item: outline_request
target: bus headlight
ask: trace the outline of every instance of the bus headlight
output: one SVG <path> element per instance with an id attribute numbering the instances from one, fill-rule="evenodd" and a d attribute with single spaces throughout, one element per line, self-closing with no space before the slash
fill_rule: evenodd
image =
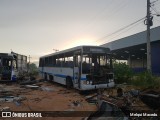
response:
<path id="1" fill-rule="evenodd" d="M 113 82 L 113 79 L 109 79 L 109 82 Z"/>
<path id="2" fill-rule="evenodd" d="M 90 84 L 92 82 L 88 81 L 83 81 L 83 84 Z"/>
<path id="3" fill-rule="evenodd" d="M 87 83 L 86 79 L 84 82 L 83 80 L 83 84 L 87 84 Z"/>

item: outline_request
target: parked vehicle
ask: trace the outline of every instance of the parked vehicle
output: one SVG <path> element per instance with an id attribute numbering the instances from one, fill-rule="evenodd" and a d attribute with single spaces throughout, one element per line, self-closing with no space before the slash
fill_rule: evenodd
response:
<path id="1" fill-rule="evenodd" d="M 53 81 L 67 86 L 68 87 L 72 87 L 79 90 L 89 90 L 101 88 L 106 88 L 113 87 L 114 85 L 113 73 L 112 66 L 112 60 L 110 52 L 110 49 L 97 46 L 79 46 L 77 47 L 76 47 L 61 51 L 51 54 L 40 57 L 39 64 L 39 71 L 41 76 L 45 79 Z"/>
<path id="2" fill-rule="evenodd" d="M 22 72 L 27 72 L 27 56 L 22 55 L 12 52 L 10 53 L 0 53 L 0 80 L 7 80 L 16 81 L 20 76 L 20 74 L 24 73 Z"/>

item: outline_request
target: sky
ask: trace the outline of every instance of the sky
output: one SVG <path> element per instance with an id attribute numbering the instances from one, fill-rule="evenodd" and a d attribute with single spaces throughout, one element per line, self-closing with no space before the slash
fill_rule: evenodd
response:
<path id="1" fill-rule="evenodd" d="M 38 61 L 39 57 L 48 54 L 55 52 L 54 49 L 61 50 L 81 45 L 99 45 L 119 39 L 142 31 L 146 30 L 146 25 L 144 25 L 144 20 L 140 21 L 126 29 L 115 34 L 111 34 L 116 31 L 146 16 L 146 12 L 147 0 L 0 0 L 0 53 L 10 53 L 11 51 L 28 56 L 31 55 L 31 62 Z M 150 0 L 153 2 L 151 12 L 154 14 L 160 13 L 160 0 Z M 160 18 L 154 15 L 152 28 L 160 26 Z"/>

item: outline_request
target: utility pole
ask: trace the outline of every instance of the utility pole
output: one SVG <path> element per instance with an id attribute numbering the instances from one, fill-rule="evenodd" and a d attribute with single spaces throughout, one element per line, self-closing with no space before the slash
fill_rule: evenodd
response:
<path id="1" fill-rule="evenodd" d="M 28 72 L 30 72 L 30 57 L 31 59 L 30 54 L 28 58 L 29 58 L 28 68 Z"/>
<path id="2" fill-rule="evenodd" d="M 57 49 L 56 49 L 52 49 L 56 52 L 60 51 Z"/>
<path id="3" fill-rule="evenodd" d="M 31 58 L 29 54 L 29 65 L 30 63 L 30 58 Z"/>
<path id="4" fill-rule="evenodd" d="M 29 58 L 28 68 L 29 80 L 31 80 L 31 76 L 30 71 L 31 73 L 30 68 L 30 58 L 31 60 L 30 54 L 28 58 Z"/>
<path id="5" fill-rule="evenodd" d="M 151 16 L 150 9 L 150 0 L 147 0 L 147 18 L 146 22 L 147 28 L 147 68 L 148 72 L 152 72 L 151 67 L 151 51 L 150 38 L 150 26 L 154 25 L 153 24 L 152 22 L 153 16 Z"/>
<path id="6" fill-rule="evenodd" d="M 147 25 L 147 71 L 151 73 L 152 73 L 152 69 L 151 62 L 152 64 L 151 59 L 151 51 L 150 36 L 150 26 L 154 25 L 153 24 L 153 20 L 152 22 L 153 18 L 153 15 L 160 16 L 160 14 L 159 13 L 155 14 L 151 14 L 151 13 L 150 9 L 152 5 L 150 5 L 154 3 L 157 1 L 155 1 L 151 3 L 150 0 L 147 0 L 147 17 L 145 21 L 144 22 L 145 25 Z M 154 11 L 156 12 L 155 9 Z"/>

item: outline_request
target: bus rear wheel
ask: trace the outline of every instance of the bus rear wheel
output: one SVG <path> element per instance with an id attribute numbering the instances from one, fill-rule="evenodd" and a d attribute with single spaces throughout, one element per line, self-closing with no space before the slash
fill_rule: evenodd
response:
<path id="1" fill-rule="evenodd" d="M 66 80 L 66 85 L 67 89 L 72 88 L 73 88 L 73 83 L 71 78 L 69 77 L 67 77 Z"/>
<path id="2" fill-rule="evenodd" d="M 45 72 L 44 76 L 44 79 L 47 80 L 47 74 Z"/>

